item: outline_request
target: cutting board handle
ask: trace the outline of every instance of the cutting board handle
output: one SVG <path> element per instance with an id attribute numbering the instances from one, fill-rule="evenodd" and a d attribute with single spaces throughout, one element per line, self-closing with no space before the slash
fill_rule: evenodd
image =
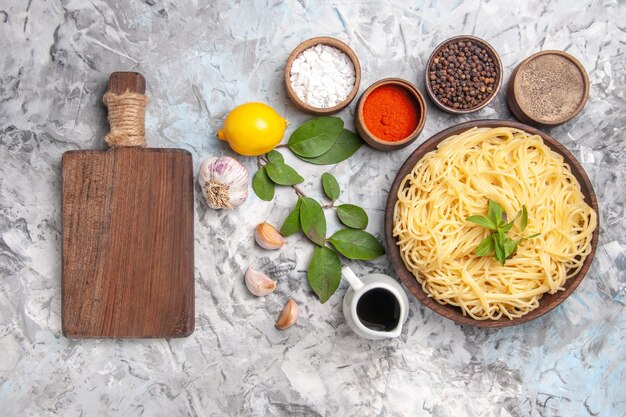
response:
<path id="1" fill-rule="evenodd" d="M 146 146 L 145 133 L 145 109 L 147 102 L 147 98 L 144 94 L 146 85 L 144 77 L 138 72 L 113 72 L 109 78 L 107 91 L 102 99 L 108 109 L 108 118 L 111 132 L 104 137 L 110 147 L 125 147 Z"/>

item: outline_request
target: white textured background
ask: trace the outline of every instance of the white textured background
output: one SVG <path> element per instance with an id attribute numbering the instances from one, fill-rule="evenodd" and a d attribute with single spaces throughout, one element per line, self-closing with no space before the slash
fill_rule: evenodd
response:
<path id="1" fill-rule="evenodd" d="M 123 0 L 2 0 L 0 12 L 0 416 L 236 416 L 240 415 L 363 416 L 623 416 L 626 412 L 626 313 L 625 136 L 626 4 L 622 1 L 414 1 L 294 1 L 266 2 Z M 294 236 L 281 252 L 264 252 L 253 245 L 252 227 L 264 219 L 279 223 L 295 199 L 292 192 L 281 188 L 274 203 L 263 203 L 253 196 L 237 211 L 212 212 L 198 199 L 196 205 L 196 331 L 190 338 L 174 340 L 118 341 L 71 341 L 61 336 L 60 157 L 67 150 L 101 148 L 107 127 L 101 99 L 109 73 L 115 70 L 138 70 L 147 77 L 149 99 L 147 127 L 151 147 L 183 147 L 193 153 L 196 167 L 208 155 L 232 153 L 213 137 L 228 110 L 243 101 L 262 100 L 274 106 L 295 125 L 308 118 L 288 103 L 281 80 L 287 55 L 301 40 L 320 35 L 336 36 L 350 44 L 359 55 L 363 69 L 362 91 L 379 78 L 398 75 L 422 87 L 424 64 L 433 47 L 447 37 L 466 33 L 484 37 L 499 51 L 508 74 L 524 57 L 543 49 L 562 49 L 576 56 L 590 73 L 591 93 L 587 106 L 575 120 L 549 131 L 581 160 L 593 183 L 600 202 L 602 227 L 600 243 L 591 271 L 573 295 L 551 314 L 522 326 L 498 330 L 466 329 L 442 318 L 413 301 L 406 329 L 398 340 L 372 342 L 359 339 L 345 325 L 340 308 L 345 283 L 328 303 L 321 306 L 307 287 L 305 271 L 312 245 Z M 389 185 L 401 163 L 416 146 L 436 131 L 469 119 L 510 117 L 503 91 L 491 105 L 477 113 L 460 117 L 443 114 L 431 106 L 424 132 L 415 144 L 404 150 L 387 154 L 364 147 L 352 158 L 331 168 L 344 190 L 343 201 L 364 204 L 370 216 L 372 232 L 382 237 L 382 210 Z M 251 262 L 280 280 L 277 292 L 263 299 L 254 299 L 245 289 L 241 275 Z M 273 328 L 274 321 L 288 295 L 301 304 L 301 324 L 282 333 Z M 287 157 L 308 178 L 303 187 L 309 194 L 320 196 L 319 177 L 324 170 Z M 384 257 L 374 262 L 350 263 L 357 273 L 392 270 Z M 351 126 L 353 106 L 339 114 Z M 242 159 L 252 170 L 255 161 Z"/>

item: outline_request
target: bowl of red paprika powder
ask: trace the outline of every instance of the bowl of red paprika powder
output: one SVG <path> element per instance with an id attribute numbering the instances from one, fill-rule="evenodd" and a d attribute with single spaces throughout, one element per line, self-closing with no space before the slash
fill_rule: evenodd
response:
<path id="1" fill-rule="evenodd" d="M 364 91 L 359 100 L 355 114 L 355 127 L 362 138 L 372 147 L 381 150 L 394 150 L 404 148 L 413 142 L 420 134 L 424 126 L 427 113 L 427 106 L 423 96 L 416 86 L 405 80 L 398 78 L 386 78 L 376 82 Z"/>

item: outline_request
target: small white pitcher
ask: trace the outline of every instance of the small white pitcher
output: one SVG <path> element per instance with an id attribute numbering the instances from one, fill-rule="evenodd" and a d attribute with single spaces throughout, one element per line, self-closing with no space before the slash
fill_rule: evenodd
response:
<path id="1" fill-rule="evenodd" d="M 350 286 L 344 297 L 343 306 L 343 312 L 346 320 L 349 326 L 355 333 L 364 338 L 373 339 L 393 338 L 398 337 L 401 333 L 402 327 L 408 316 L 408 299 L 406 294 L 401 285 L 390 276 L 382 274 L 369 274 L 360 279 L 355 275 L 351 269 L 347 267 L 342 267 L 342 276 L 349 282 Z M 374 289 L 382 289 L 394 295 L 400 309 L 398 322 L 395 328 L 387 330 L 376 330 L 366 326 L 358 315 L 357 308 L 359 301 L 365 294 Z"/>

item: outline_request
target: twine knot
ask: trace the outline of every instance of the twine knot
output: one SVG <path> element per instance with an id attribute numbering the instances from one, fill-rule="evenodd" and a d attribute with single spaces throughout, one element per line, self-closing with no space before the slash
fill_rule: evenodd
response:
<path id="1" fill-rule="evenodd" d="M 112 147 L 128 147 L 137 146 L 146 147 L 145 130 L 145 109 L 147 102 L 147 97 L 142 94 L 127 91 L 120 95 L 108 91 L 103 98 L 104 103 L 108 109 L 108 119 L 110 127 L 110 133 L 106 134 L 105 141 Z"/>

